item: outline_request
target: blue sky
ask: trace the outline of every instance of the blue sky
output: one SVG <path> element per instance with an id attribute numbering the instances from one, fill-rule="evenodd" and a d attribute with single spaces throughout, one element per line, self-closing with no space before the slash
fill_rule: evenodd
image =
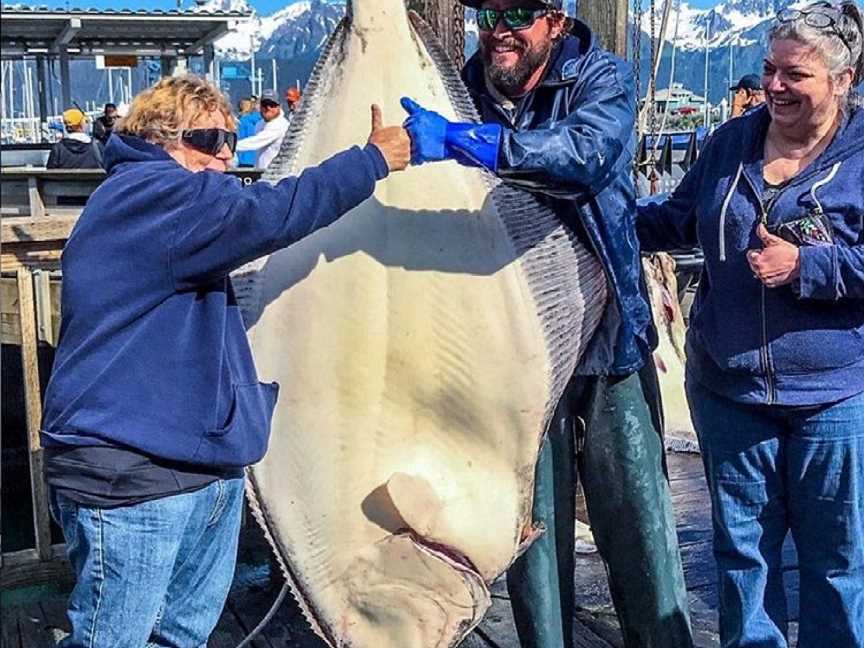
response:
<path id="1" fill-rule="evenodd" d="M 93 8 L 103 9 L 112 8 L 147 9 L 159 9 L 168 10 L 177 8 L 177 0 L 48 0 L 35 0 L 31 2 L 27 0 L 21 0 L 24 4 L 43 5 L 62 8 L 70 7 Z M 261 15 L 267 15 L 291 3 L 283 0 L 247 0 Z M 705 8 L 718 4 L 718 0 L 686 0 L 694 8 Z M 182 0 L 184 9 L 194 6 L 194 0 Z"/>

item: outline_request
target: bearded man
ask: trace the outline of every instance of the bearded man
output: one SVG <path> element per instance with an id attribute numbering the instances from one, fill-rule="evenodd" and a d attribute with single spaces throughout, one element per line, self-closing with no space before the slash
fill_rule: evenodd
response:
<path id="1" fill-rule="evenodd" d="M 634 228 L 635 192 L 630 174 L 634 151 L 635 96 L 632 70 L 624 62 L 599 48 L 586 24 L 563 16 L 560 0 L 460 0 L 477 11 L 480 49 L 466 64 L 462 76 L 482 118 L 482 124 L 453 123 L 405 98 L 402 104 L 410 114 L 404 125 L 412 136 L 412 162 L 452 159 L 466 165 L 483 166 L 511 184 L 532 192 L 552 208 L 595 253 L 605 269 L 610 297 L 600 325 L 557 408 L 536 468 L 534 518 L 548 529 L 508 571 L 507 582 L 522 647 L 565 648 L 572 646 L 575 492 L 577 471 L 581 479 L 596 543 L 606 564 L 611 592 L 627 647 L 692 647 L 686 595 L 663 451 L 657 380 L 651 354 L 656 342 Z"/>

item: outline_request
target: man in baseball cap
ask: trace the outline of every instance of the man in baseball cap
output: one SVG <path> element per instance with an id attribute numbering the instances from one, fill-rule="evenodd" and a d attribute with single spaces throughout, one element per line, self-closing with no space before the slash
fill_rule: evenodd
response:
<path id="1" fill-rule="evenodd" d="M 646 297 L 634 224 L 635 193 L 631 175 L 633 152 L 630 142 L 635 129 L 635 93 L 632 67 L 600 47 L 587 25 L 562 13 L 560 0 L 460 0 L 476 10 L 480 49 L 466 64 L 461 74 L 483 123 L 451 122 L 407 97 L 403 99 L 414 164 L 443 159 L 484 168 L 510 184 L 534 192 L 594 251 L 608 278 L 608 303 L 602 319 L 553 416 L 535 469 L 534 520 L 547 529 L 510 568 L 506 578 L 521 648 L 569 648 L 573 647 L 575 482 L 581 480 L 597 548 L 604 561 L 626 648 L 692 648 L 692 641 L 684 582 L 669 488 L 665 478 L 656 372 L 651 352 L 658 342 Z"/>
<path id="2" fill-rule="evenodd" d="M 238 140 L 236 150 L 238 152 L 253 151 L 257 152 L 256 162 L 255 166 L 260 169 L 266 169 L 279 152 L 283 139 L 289 128 L 289 123 L 282 111 L 277 93 L 271 89 L 265 89 L 261 95 L 259 105 L 261 120 L 256 126 L 256 131 L 254 135 Z"/>
<path id="3" fill-rule="evenodd" d="M 62 115 L 63 124 L 66 134 L 61 140 L 53 145 L 46 164 L 46 168 L 59 169 L 102 168 L 102 154 L 101 145 L 85 133 L 86 115 L 75 106 L 64 111 Z"/>
<path id="4" fill-rule="evenodd" d="M 755 108 L 764 103 L 765 97 L 760 78 L 757 74 L 749 74 L 742 77 L 737 84 L 729 88 L 733 91 L 732 112 L 732 117 L 737 117 Z"/>
<path id="5" fill-rule="evenodd" d="M 79 108 L 70 108 L 63 112 L 62 117 L 64 124 L 67 128 L 73 128 L 83 130 L 83 127 L 86 121 L 86 116 Z"/>

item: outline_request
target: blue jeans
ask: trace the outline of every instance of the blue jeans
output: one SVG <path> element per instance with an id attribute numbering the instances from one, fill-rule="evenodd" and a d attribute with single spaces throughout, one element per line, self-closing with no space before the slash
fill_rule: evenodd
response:
<path id="1" fill-rule="evenodd" d="M 59 648 L 140 648 L 146 646 L 203 647 L 221 615 L 234 574 L 243 498 L 243 479 L 218 480 L 197 491 L 170 496 L 130 506 L 108 509 L 84 507 L 54 492 L 52 498 L 53 512 L 63 530 L 69 558 L 77 578 L 67 611 L 73 632 L 59 644 Z"/>
<path id="2" fill-rule="evenodd" d="M 698 434 L 713 508 L 714 549 L 719 575 L 721 645 L 725 648 L 785 648 L 787 644 L 787 606 L 783 584 L 781 550 L 787 532 L 791 531 L 798 552 L 800 576 L 799 648 L 859 648 L 864 646 L 864 393 L 834 404 L 805 409 L 740 404 L 723 398 L 688 378 L 687 391 L 694 424 Z"/>

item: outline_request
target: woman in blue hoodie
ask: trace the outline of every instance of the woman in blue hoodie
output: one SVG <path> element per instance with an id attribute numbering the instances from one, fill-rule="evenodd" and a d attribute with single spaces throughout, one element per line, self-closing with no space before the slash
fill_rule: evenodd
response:
<path id="1" fill-rule="evenodd" d="M 59 644 L 64 647 L 140 648 L 146 645 L 194 647 L 205 645 L 225 603 L 234 571 L 243 493 L 243 467 L 260 460 L 266 449 L 278 385 L 259 383 L 228 273 L 242 264 L 286 246 L 326 226 L 370 196 L 377 181 L 408 164 L 411 144 L 402 127 L 382 127 L 379 109 L 372 107 L 372 131 L 364 149 L 356 146 L 275 185 L 260 182 L 247 187 L 224 173 L 237 141 L 229 105 L 216 88 L 194 75 L 164 79 L 138 96 L 104 149 L 109 178 L 92 194 L 63 251 L 62 331 L 46 396 L 42 438 L 53 512 L 61 525 L 77 581 L 67 609 L 73 632 Z"/>
<path id="2" fill-rule="evenodd" d="M 850 89 L 862 81 L 862 18 L 856 5 L 821 2 L 780 13 L 772 26 L 762 80 L 767 105 L 723 124 L 711 138 L 697 163 L 665 203 L 640 205 L 636 227 L 644 251 L 701 245 L 706 259 L 687 337 L 687 393 L 702 452 L 714 513 L 714 551 L 719 571 L 721 644 L 725 647 L 787 647 L 787 609 L 783 586 L 782 545 L 790 530 L 798 550 L 800 574 L 799 648 L 864 646 L 864 226 L 864 111 L 849 99 Z"/>

